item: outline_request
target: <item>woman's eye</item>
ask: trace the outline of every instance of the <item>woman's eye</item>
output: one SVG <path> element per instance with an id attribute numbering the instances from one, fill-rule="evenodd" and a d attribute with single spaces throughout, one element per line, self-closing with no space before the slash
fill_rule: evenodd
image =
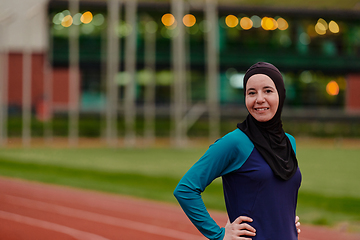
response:
<path id="1" fill-rule="evenodd" d="M 254 92 L 248 92 L 248 95 L 254 95 L 256 93 Z"/>
<path id="2" fill-rule="evenodd" d="M 269 89 L 264 92 L 268 93 L 272 93 L 272 90 Z"/>

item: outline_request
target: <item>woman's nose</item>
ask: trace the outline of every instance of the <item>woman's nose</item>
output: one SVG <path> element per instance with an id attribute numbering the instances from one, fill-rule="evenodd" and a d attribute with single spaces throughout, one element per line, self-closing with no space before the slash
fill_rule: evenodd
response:
<path id="1" fill-rule="evenodd" d="M 261 93 L 257 95 L 256 103 L 260 104 L 265 102 L 265 98 L 264 97 Z"/>

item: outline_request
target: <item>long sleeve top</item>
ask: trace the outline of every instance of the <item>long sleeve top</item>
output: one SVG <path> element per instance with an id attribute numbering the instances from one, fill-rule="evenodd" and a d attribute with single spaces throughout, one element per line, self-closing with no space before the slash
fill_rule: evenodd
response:
<path id="1" fill-rule="evenodd" d="M 225 229 L 220 227 L 211 217 L 208 212 L 200 195 L 210 183 L 218 177 L 222 177 L 225 201 L 228 214 L 230 221 L 233 222 L 238 216 L 246 216 L 250 217 L 255 221 L 248 223 L 256 229 L 256 236 L 251 239 L 266 240 L 297 240 L 297 233 L 295 223 L 295 216 L 298 190 L 301 182 L 301 174 L 299 168 L 292 178 L 287 181 L 281 180 L 274 175 L 270 167 L 258 152 L 249 138 L 240 130 L 236 129 L 213 143 L 201 158 L 193 165 L 180 181 L 175 190 L 174 194 L 187 216 L 202 234 L 209 239 L 220 240 L 224 238 L 225 233 Z M 295 152 L 296 149 L 295 140 L 291 135 L 286 134 L 289 139 Z"/>

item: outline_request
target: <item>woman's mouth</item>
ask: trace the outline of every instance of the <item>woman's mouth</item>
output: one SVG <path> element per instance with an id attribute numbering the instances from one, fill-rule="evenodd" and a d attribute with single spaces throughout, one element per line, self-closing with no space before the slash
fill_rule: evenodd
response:
<path id="1" fill-rule="evenodd" d="M 264 111 L 270 109 L 268 108 L 255 108 L 256 111 Z"/>

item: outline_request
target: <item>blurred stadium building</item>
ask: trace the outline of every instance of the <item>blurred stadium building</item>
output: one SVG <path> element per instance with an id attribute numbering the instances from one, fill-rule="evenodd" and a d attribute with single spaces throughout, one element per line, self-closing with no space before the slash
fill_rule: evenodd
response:
<path id="1" fill-rule="evenodd" d="M 287 87 L 287 97 L 286 108 L 291 109 L 308 109 L 300 115 L 317 115 L 319 109 L 335 109 L 343 118 L 360 112 L 360 21 L 360 7 L 353 1 L 342 1 L 335 6 L 327 5 L 327 0 L 308 7 L 304 1 L 296 5 L 278 0 L 270 5 L 248 1 L 219 1 L 209 0 L 187 1 L 183 0 L 175 1 L 90 0 L 86 1 L 40 0 L 5 0 L 0 3 L 0 28 L 2 104 L 8 110 L 1 113 L 1 119 L 14 112 L 22 111 L 23 118 L 35 111 L 39 119 L 49 119 L 53 113 L 67 112 L 75 134 L 79 113 L 104 112 L 109 126 L 115 121 L 118 113 L 124 112 L 126 124 L 130 130 L 128 137 L 130 143 L 134 136 L 132 123 L 136 114 L 143 114 L 149 117 L 149 124 L 156 114 L 172 115 L 176 126 L 182 126 L 174 133 L 180 135 L 205 112 L 217 120 L 219 114 L 223 117 L 242 112 L 234 109 L 243 104 L 242 76 L 248 67 L 258 61 L 268 61 L 277 66 L 283 73 Z M 339 117 L 331 112 L 327 117 Z M 110 137 L 113 128 L 109 128 L 107 133 Z M 290 109 L 289 115 L 295 114 Z"/>

